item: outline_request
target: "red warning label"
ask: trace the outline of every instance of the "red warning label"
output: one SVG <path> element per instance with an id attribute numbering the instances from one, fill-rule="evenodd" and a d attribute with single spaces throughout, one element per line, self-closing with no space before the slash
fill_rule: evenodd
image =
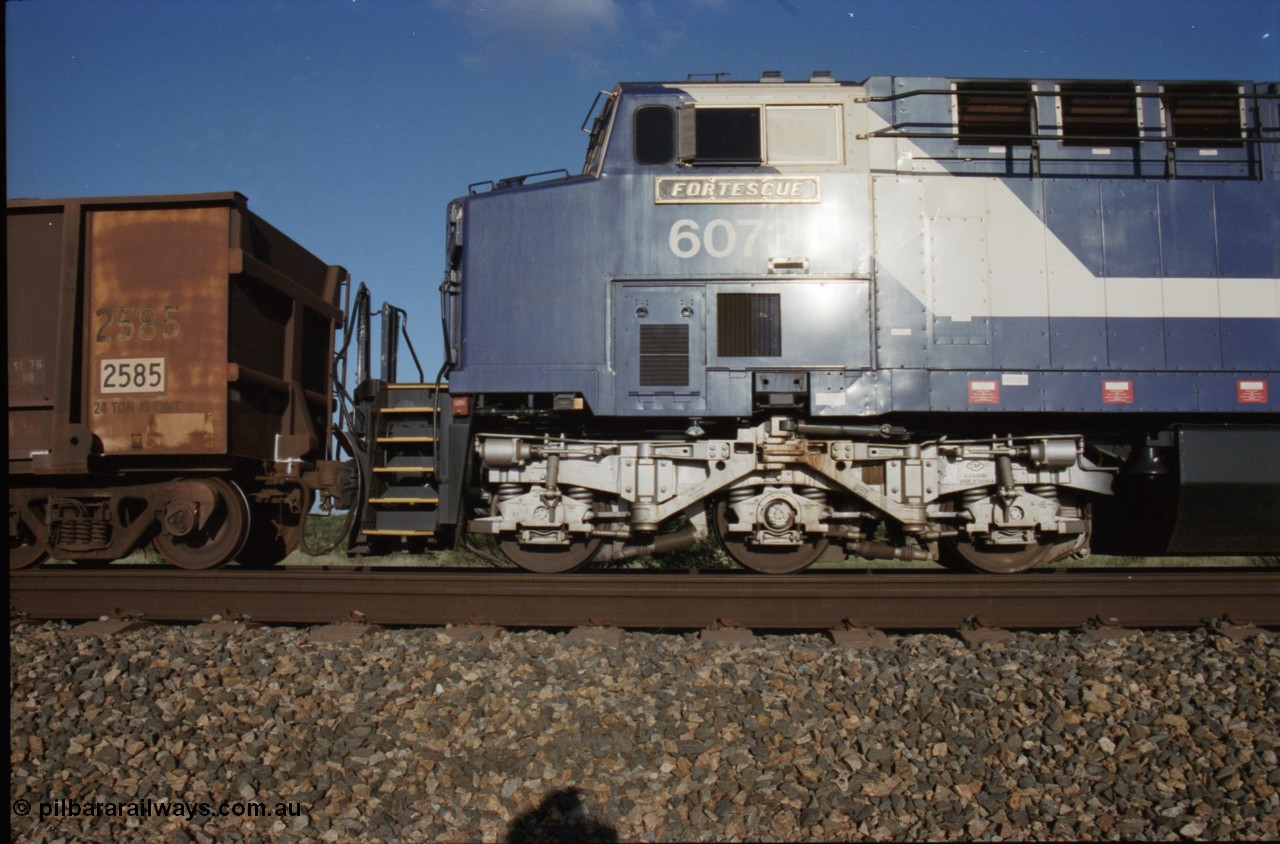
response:
<path id="1" fill-rule="evenodd" d="M 1104 404 L 1132 404 L 1134 399 L 1133 380 L 1103 380 L 1102 387 Z"/>
<path id="2" fill-rule="evenodd" d="M 999 404 L 999 382 L 995 380 L 969 380 L 968 385 L 968 400 L 970 404 Z"/>
<path id="3" fill-rule="evenodd" d="M 1245 404 L 1268 404 L 1268 382 L 1264 380 L 1237 380 L 1237 393 L 1238 403 Z"/>

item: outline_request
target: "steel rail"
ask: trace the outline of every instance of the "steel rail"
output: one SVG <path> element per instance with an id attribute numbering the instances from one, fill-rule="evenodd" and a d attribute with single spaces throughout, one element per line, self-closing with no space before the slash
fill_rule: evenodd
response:
<path id="1" fill-rule="evenodd" d="M 264 571 L 182 571 L 147 567 L 94 570 L 45 568 L 10 573 L 10 611 L 30 618 L 72 620 L 127 614 L 154 621 L 192 621 L 236 613 L 264 623 L 333 623 L 359 612 L 371 623 L 387 625 L 431 625 L 487 623 L 503 626 L 552 628 L 599 624 L 627 628 L 699 629 L 729 621 L 745 628 L 803 630 L 838 628 L 850 623 L 884 629 L 953 629 L 975 619 L 1007 628 L 1068 629 L 1100 616 L 1128 627 L 1192 627 L 1220 617 L 1264 627 L 1280 625 L 1280 570 L 1050 570 L 1015 576 L 872 570 L 773 577 L 726 573 L 603 572 L 583 575 L 532 575 L 505 571 L 326 568 L 292 568 Z"/>

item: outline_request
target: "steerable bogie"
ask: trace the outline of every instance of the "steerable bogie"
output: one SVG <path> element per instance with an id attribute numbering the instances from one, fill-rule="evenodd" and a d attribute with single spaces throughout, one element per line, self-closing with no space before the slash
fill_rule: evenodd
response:
<path id="1" fill-rule="evenodd" d="M 797 571 L 818 560 L 825 552 L 905 559 L 964 559 L 982 568 L 1012 570 L 1061 558 L 1086 546 L 1088 528 L 1087 497 L 1109 494 L 1112 475 L 1088 461 L 1077 436 L 903 443 L 900 432 L 800 424 L 777 416 L 723 438 L 621 441 L 483 434 L 476 445 L 494 514 L 471 522 L 471 531 L 492 534 L 528 553 L 564 554 L 565 568 L 588 561 L 580 551 L 598 542 L 597 559 L 619 559 L 648 551 L 665 527 L 683 514 L 692 528 L 689 541 L 715 533 L 731 556 L 747 568 L 774 573 Z M 912 542 L 877 542 L 878 530 Z"/>

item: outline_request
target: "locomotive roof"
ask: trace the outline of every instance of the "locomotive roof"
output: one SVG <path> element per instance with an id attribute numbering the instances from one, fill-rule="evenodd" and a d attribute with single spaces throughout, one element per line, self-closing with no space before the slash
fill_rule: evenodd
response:
<path id="1" fill-rule="evenodd" d="M 1123 82 L 1134 83 L 1152 81 L 1163 83 L 1196 84 L 1248 84 L 1246 80 L 1168 79 L 1053 77 L 1028 77 L 920 76 L 872 75 L 860 81 L 838 80 L 823 71 L 817 71 L 808 78 L 788 79 L 768 71 L 758 79 L 690 78 L 684 80 L 620 82 L 617 87 L 625 93 L 646 94 L 656 94 L 676 88 L 699 87 L 723 87 L 769 85 L 832 85 L 854 87 L 865 87 L 875 82 L 902 79 L 965 81 L 1018 82 L 1062 82 L 1099 84 Z"/>

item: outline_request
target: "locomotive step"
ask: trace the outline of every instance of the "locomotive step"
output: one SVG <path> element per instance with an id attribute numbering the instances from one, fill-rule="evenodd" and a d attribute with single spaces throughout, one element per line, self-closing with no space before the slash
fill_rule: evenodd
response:
<path id="1" fill-rule="evenodd" d="M 404 483 L 397 483 L 393 481 L 385 484 L 381 489 L 374 489 L 372 494 L 371 501 L 376 501 L 380 499 L 402 499 L 415 501 L 434 500 L 438 498 L 439 494 L 438 490 L 432 486 L 424 484 Z"/>
<path id="2" fill-rule="evenodd" d="M 388 453 L 385 457 L 384 465 L 374 467 L 372 471 L 376 474 L 435 474 L 435 461 L 431 453 L 400 453 L 396 454 Z"/>
<path id="3" fill-rule="evenodd" d="M 432 420 L 419 417 L 407 416 L 400 416 L 393 414 L 386 417 L 379 427 L 378 434 L 383 437 L 400 436 L 427 436 L 436 434 Z"/>
<path id="4" fill-rule="evenodd" d="M 374 509 L 368 528 L 362 532 L 378 531 L 415 532 L 434 532 L 437 526 L 437 514 L 433 506 L 426 508 L 392 509 Z"/>
<path id="5" fill-rule="evenodd" d="M 387 386 L 387 407 L 384 412 L 388 409 L 406 407 L 431 408 L 432 412 L 437 402 L 441 400 L 437 398 L 442 391 L 447 390 L 447 385 L 429 384 L 392 384 Z"/>
<path id="6" fill-rule="evenodd" d="M 373 475 L 378 478 L 368 502 L 369 512 L 363 534 L 370 537 L 428 538 L 435 535 L 440 494 L 436 488 L 414 480 L 434 476 L 438 405 L 442 398 L 438 392 L 440 385 L 390 385 L 386 394 L 386 406 L 379 408 L 376 441 L 380 455 L 374 455 Z"/>

